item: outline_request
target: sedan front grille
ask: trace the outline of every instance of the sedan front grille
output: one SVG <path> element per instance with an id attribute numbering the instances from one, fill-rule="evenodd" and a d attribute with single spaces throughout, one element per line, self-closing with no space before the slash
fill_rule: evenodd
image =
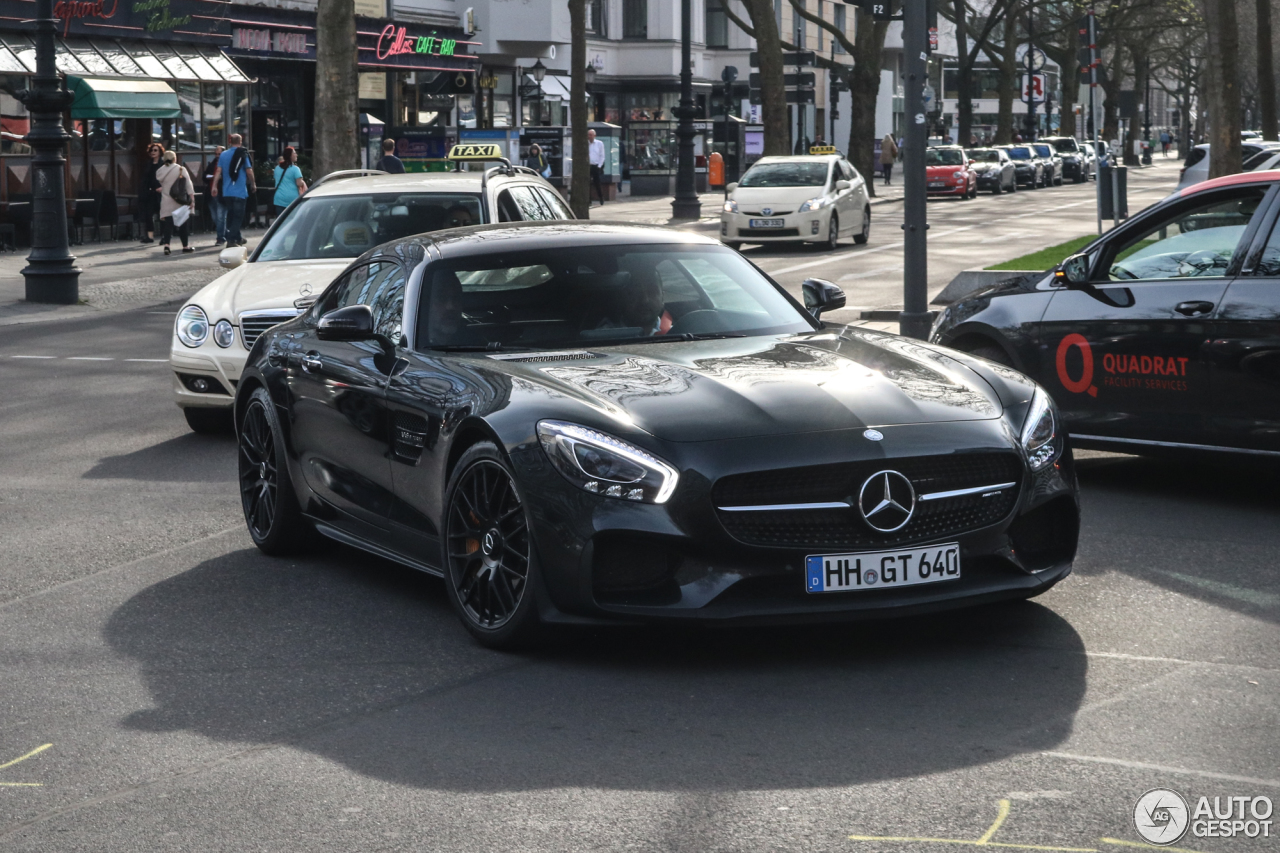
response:
<path id="1" fill-rule="evenodd" d="M 299 315 L 301 311 L 288 309 L 244 312 L 239 317 L 241 336 L 245 349 L 251 349 L 253 345 L 261 334 L 274 326 L 292 319 Z"/>
<path id="2" fill-rule="evenodd" d="M 727 476 L 717 481 L 711 492 L 720 522 L 733 538 L 747 545 L 815 549 L 878 548 L 943 538 L 995 524 L 1007 517 L 1017 505 L 1023 471 L 1022 460 L 1012 453 L 973 453 L 844 463 Z M 857 508 L 858 493 L 867 478 L 880 470 L 895 470 L 909 478 L 918 498 L 912 518 L 904 528 L 887 534 L 873 530 L 862 518 Z M 953 492 L 1012 483 L 1003 489 L 920 500 L 921 495 Z M 775 507 L 792 504 L 841 504 L 845 506 L 784 509 Z M 724 507 L 767 506 L 771 509 L 727 511 Z"/>

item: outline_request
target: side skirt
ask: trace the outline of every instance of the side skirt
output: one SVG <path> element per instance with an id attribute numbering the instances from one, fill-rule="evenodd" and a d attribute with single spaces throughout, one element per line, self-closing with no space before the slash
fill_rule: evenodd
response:
<path id="1" fill-rule="evenodd" d="M 1098 436 L 1071 433 L 1071 438 L 1074 446 L 1089 449 L 1120 449 L 1125 446 L 1149 447 L 1249 455 L 1280 458 L 1280 451 L 1275 451 L 1212 445 Z"/>
<path id="2" fill-rule="evenodd" d="M 440 578 L 444 578 L 444 572 L 440 569 L 336 528 L 323 521 L 310 517 L 317 531 L 328 538 L 375 555 Z"/>

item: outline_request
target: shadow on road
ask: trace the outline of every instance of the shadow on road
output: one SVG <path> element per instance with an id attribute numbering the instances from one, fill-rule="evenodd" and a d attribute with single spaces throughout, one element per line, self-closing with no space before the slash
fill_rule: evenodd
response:
<path id="1" fill-rule="evenodd" d="M 87 479 L 122 479 L 159 482 L 197 482 L 210 483 L 233 482 L 237 480 L 235 438 L 231 435 L 198 435 L 191 432 L 130 453 L 102 458 L 82 476 Z"/>
<path id="2" fill-rule="evenodd" d="M 1082 488 L 1082 540 L 1077 572 L 1109 571 L 1122 564 L 1133 575 L 1176 592 L 1273 622 L 1280 621 L 1280 577 L 1275 570 L 1275 555 L 1280 549 L 1280 464 L 1215 457 L 1158 458 L 1087 453 L 1076 462 Z"/>
<path id="3" fill-rule="evenodd" d="M 138 664 L 155 706 L 127 716 L 125 726 L 146 731 L 189 730 L 224 742 L 290 744 L 369 776 L 416 787 L 456 791 L 506 791 L 569 787 L 652 790 L 728 790 L 836 786 L 947 771 L 1055 746 L 1067 737 L 1084 692 L 1087 666 L 1081 639 L 1070 625 L 1043 606 L 1019 603 L 927 618 L 849 626 L 760 630 L 626 629 L 577 632 L 535 655 L 501 655 L 475 646 L 455 621 L 439 581 L 336 547 L 324 556 L 289 562 L 243 551 L 212 560 L 142 591 L 114 613 L 105 630 L 112 647 Z"/>

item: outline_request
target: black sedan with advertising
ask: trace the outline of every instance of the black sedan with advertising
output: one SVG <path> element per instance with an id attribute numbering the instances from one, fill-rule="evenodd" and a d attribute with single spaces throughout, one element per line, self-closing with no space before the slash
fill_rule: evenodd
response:
<path id="1" fill-rule="evenodd" d="M 1280 180 L 1280 171 L 1241 174 L 1195 184 L 1152 206 L 1075 254 L 1054 270 L 1012 279 L 952 304 L 939 315 L 931 340 L 1019 369 L 1039 381 L 1056 398 L 1075 446 L 1143 453 L 1212 452 L 1280 458 Z"/>
<path id="2" fill-rule="evenodd" d="M 471 634 L 490 646 L 520 645 L 545 624 L 696 618 L 724 622 L 826 620 L 918 612 L 1038 595 L 1070 573 L 1078 538 L 1078 512 L 1072 456 L 1049 395 L 1018 372 L 913 340 L 819 321 L 818 314 L 844 306 L 844 294 L 829 282 L 806 281 L 803 306 L 736 252 L 698 236 L 642 226 L 563 224 L 478 226 L 423 235 L 383 245 L 355 261 L 304 314 L 261 335 L 236 391 L 242 505 L 252 539 L 268 555 L 304 548 L 314 533 L 443 577 L 449 598 Z"/>

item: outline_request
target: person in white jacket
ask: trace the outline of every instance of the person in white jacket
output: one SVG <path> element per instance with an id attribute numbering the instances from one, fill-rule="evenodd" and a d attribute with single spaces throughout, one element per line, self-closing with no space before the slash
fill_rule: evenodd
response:
<path id="1" fill-rule="evenodd" d="M 182 253 L 194 252 L 188 243 L 190 218 L 195 209 L 195 198 L 194 183 L 187 169 L 176 162 L 176 155 L 173 150 L 164 151 L 163 163 L 156 176 L 160 186 L 161 243 L 165 255 L 170 255 L 170 244 L 175 228 L 182 244 Z"/>

